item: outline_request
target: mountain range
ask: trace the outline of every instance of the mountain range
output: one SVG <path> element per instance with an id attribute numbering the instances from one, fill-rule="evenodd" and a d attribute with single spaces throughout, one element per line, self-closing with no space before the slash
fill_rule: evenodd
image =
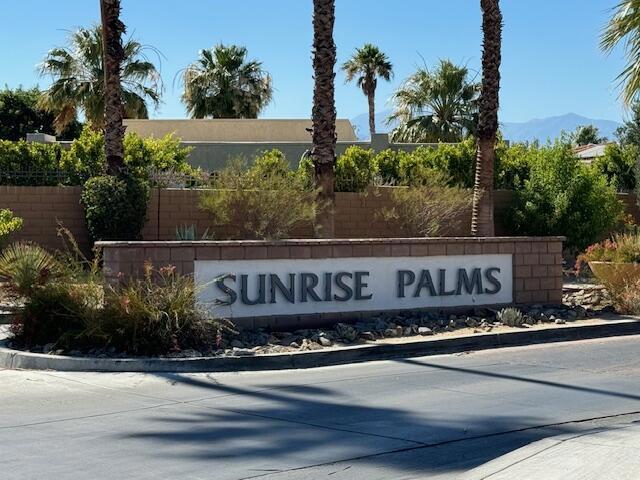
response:
<path id="1" fill-rule="evenodd" d="M 599 129 L 600 135 L 610 139 L 615 138 L 614 132 L 621 124 L 615 121 L 609 120 L 588 118 L 574 113 L 568 113 L 563 115 L 534 119 L 524 122 L 501 122 L 500 128 L 505 139 L 513 142 L 530 141 L 538 140 L 542 142 L 555 139 L 561 135 L 562 131 L 572 132 L 580 125 L 594 125 Z M 353 118 L 351 122 L 359 139 L 364 140 L 369 139 L 368 114 L 364 113 Z M 395 126 L 386 124 L 387 117 L 391 114 L 391 110 L 384 110 L 376 113 L 376 131 L 382 133 L 391 131 Z"/>

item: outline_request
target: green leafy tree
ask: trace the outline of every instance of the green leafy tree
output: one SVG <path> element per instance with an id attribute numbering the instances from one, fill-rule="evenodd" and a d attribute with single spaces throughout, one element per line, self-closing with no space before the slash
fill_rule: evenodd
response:
<path id="1" fill-rule="evenodd" d="M 603 51 L 610 53 L 619 43 L 623 46 L 627 62 L 625 67 L 617 78 L 622 88 L 621 97 L 626 105 L 631 105 L 637 98 L 640 87 L 640 5 L 638 0 L 620 0 L 602 33 L 600 44 Z"/>
<path id="2" fill-rule="evenodd" d="M 620 146 L 616 144 L 610 144 L 606 146 L 604 155 L 593 160 L 592 166 L 597 172 L 606 177 L 609 183 L 618 191 L 633 191 L 636 186 L 636 166 L 640 157 L 640 147 L 636 145 L 632 145 Z"/>
<path id="3" fill-rule="evenodd" d="M 234 45 L 224 45 L 220 44 L 210 49 L 201 50 L 198 60 L 187 67 L 182 74 L 184 85 L 182 100 L 186 106 L 188 114 L 193 118 L 257 118 L 260 112 L 270 103 L 273 93 L 271 76 L 263 70 L 261 62 L 255 60 L 247 61 L 247 48 Z"/>
<path id="4" fill-rule="evenodd" d="M 633 145 L 640 146 L 640 102 L 634 102 L 630 107 L 630 112 L 631 114 L 628 119 L 624 122 L 622 126 L 618 127 L 615 132 L 615 135 L 618 139 L 621 145 Z"/>
<path id="5" fill-rule="evenodd" d="M 378 78 L 388 81 L 393 77 L 393 67 L 386 54 L 382 52 L 379 48 L 371 44 L 367 43 L 362 48 L 357 48 L 354 54 L 348 61 L 343 64 L 342 68 L 346 75 L 346 81 L 351 82 L 357 78 L 356 82 L 368 99 L 369 119 L 369 125 L 371 138 L 375 133 L 375 94 L 377 86 Z"/>
<path id="6" fill-rule="evenodd" d="M 582 146 L 592 144 L 601 144 L 607 142 L 607 138 L 600 136 L 599 130 L 596 126 L 592 125 L 584 125 L 576 127 L 576 129 L 570 136 L 571 143 L 578 146 Z"/>
<path id="7" fill-rule="evenodd" d="M 38 132 L 52 135 L 56 134 L 54 126 L 54 115 L 38 106 L 41 93 L 38 88 L 24 89 L 20 87 L 12 90 L 8 88 L 0 91 L 0 139 L 5 140 L 17 141 L 26 138 L 27 133 L 33 133 Z M 71 140 L 78 137 L 83 126 L 74 118 L 67 128 L 58 136 L 63 140 Z"/>
<path id="8" fill-rule="evenodd" d="M 392 140 L 403 142 L 457 142 L 475 131 L 479 85 L 470 79 L 468 68 L 454 64 L 448 60 L 441 60 L 437 68 L 431 71 L 426 68 L 421 68 L 407 79 L 391 98 L 395 104 L 394 113 L 389 117 L 389 122 L 396 121 L 400 124 L 392 132 Z"/>
<path id="9" fill-rule="evenodd" d="M 525 181 L 523 187 L 516 191 L 509 215 L 509 223 L 517 235 L 562 235 L 567 237 L 565 245 L 571 251 L 581 250 L 606 236 L 619 223 L 623 209 L 614 188 L 607 183 L 607 178 L 596 170 L 584 164 L 574 156 L 569 146 L 558 144 L 552 147 L 546 147 L 532 151 L 529 179 Z"/>
<path id="10" fill-rule="evenodd" d="M 55 114 L 55 130 L 60 132 L 76 118 L 77 111 L 81 111 L 89 122 L 96 128 L 104 127 L 105 95 L 105 80 L 102 57 L 102 26 L 96 25 L 90 28 L 81 28 L 69 35 L 68 46 L 53 48 L 46 56 L 40 67 L 42 75 L 51 75 L 53 83 L 43 94 L 39 104 L 42 108 Z M 162 87 L 160 75 L 156 68 L 146 55 L 147 50 L 157 51 L 151 47 L 147 47 L 129 38 L 123 45 L 124 53 L 121 71 L 122 99 L 125 118 L 148 118 L 149 103 L 155 107 L 159 104 Z"/>

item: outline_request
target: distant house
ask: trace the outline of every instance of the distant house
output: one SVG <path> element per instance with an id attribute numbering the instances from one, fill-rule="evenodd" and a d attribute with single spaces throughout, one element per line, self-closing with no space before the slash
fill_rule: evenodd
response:
<path id="1" fill-rule="evenodd" d="M 590 163 L 596 158 L 604 156 L 605 151 L 606 147 L 612 142 L 604 144 L 589 144 L 576 147 L 573 150 L 574 154 L 584 162 L 586 163 Z"/>
<path id="2" fill-rule="evenodd" d="M 135 132 L 144 137 L 161 137 L 167 134 L 173 133 L 185 142 L 227 142 L 240 143 L 247 142 L 258 143 L 299 142 L 310 143 L 311 135 L 307 129 L 311 128 L 312 124 L 311 120 L 300 119 L 157 119 L 124 119 L 127 132 Z M 342 142 L 355 142 L 357 138 L 353 127 L 349 120 L 339 118 L 336 122 L 337 141 Z"/>

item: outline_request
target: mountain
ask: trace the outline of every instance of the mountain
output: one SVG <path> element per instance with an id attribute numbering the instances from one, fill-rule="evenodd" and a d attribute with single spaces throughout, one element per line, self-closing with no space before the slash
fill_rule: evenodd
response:
<path id="1" fill-rule="evenodd" d="M 562 131 L 572 132 L 580 125 L 594 125 L 599 129 L 600 135 L 611 139 L 615 137 L 614 132 L 621 124 L 615 121 L 589 118 L 573 113 L 568 114 L 538 119 L 533 119 L 526 122 L 501 122 L 501 130 L 505 139 L 514 142 L 539 140 L 544 143 L 548 139 L 553 140 L 561 135 Z M 369 140 L 368 114 L 361 114 L 351 120 L 359 140 Z M 389 109 L 376 112 L 376 131 L 382 133 L 391 131 L 393 127 L 386 124 L 387 117 L 393 112 Z"/>
<path id="2" fill-rule="evenodd" d="M 358 139 L 364 141 L 370 139 L 369 130 L 369 117 L 367 112 L 351 119 L 351 122 L 355 130 Z M 386 124 L 387 118 L 394 112 L 390 108 L 376 112 L 376 133 L 386 133 L 391 131 L 395 127 Z"/>
<path id="3" fill-rule="evenodd" d="M 615 138 L 614 132 L 621 124 L 615 121 L 599 119 L 592 119 L 573 113 L 569 113 L 564 115 L 550 117 L 539 119 L 533 119 L 526 122 L 502 122 L 501 128 L 504 138 L 513 142 L 539 140 L 545 143 L 548 139 L 553 140 L 561 135 L 561 131 L 571 132 L 575 131 L 578 126 L 585 125 L 595 125 L 599 130 L 600 135 L 611 139 Z"/>

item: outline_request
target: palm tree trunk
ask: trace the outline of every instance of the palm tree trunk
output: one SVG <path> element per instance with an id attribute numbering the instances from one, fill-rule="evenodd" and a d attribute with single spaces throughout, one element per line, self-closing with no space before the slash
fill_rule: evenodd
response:
<path id="1" fill-rule="evenodd" d="M 120 0 L 100 0 L 102 27 L 103 61 L 105 80 L 104 92 L 105 96 L 104 128 L 105 140 L 105 150 L 108 174 L 119 175 L 124 168 L 124 145 L 123 145 L 125 129 L 123 125 L 123 107 L 120 75 L 124 56 L 124 51 L 121 37 L 126 29 L 119 17 L 121 9 Z"/>
<path id="2" fill-rule="evenodd" d="M 372 140 L 376 132 L 375 121 L 375 93 L 373 90 L 368 96 L 369 119 L 370 137 Z"/>
<path id="3" fill-rule="evenodd" d="M 314 165 L 316 184 L 318 191 L 318 214 L 316 220 L 316 236 L 323 238 L 334 238 L 334 204 L 335 200 L 334 187 L 334 172 L 336 137 L 336 114 L 334 92 L 336 53 L 336 47 L 333 38 L 333 31 L 335 19 L 335 5 L 334 0 L 313 0 L 313 23 L 314 33 L 313 50 L 314 88 L 312 118 L 313 122 L 313 139 L 312 156 Z"/>
<path id="4" fill-rule="evenodd" d="M 473 236 L 494 236 L 494 216 L 493 201 L 494 165 L 496 134 L 498 127 L 498 119 L 500 76 L 502 16 L 500 11 L 499 0 L 481 0 L 483 40 L 482 67 L 482 87 L 479 102 L 479 112 L 477 133 L 478 141 L 471 232 Z"/>

